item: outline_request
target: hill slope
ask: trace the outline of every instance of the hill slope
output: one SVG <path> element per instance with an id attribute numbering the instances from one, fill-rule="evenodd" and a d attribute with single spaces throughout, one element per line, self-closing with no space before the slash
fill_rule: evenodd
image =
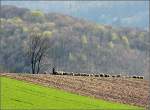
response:
<path id="1" fill-rule="evenodd" d="M 41 33 L 48 31 L 52 33 L 52 35 L 50 38 L 49 46 L 48 57 L 44 63 L 46 65 L 41 72 L 46 71 L 51 71 L 51 69 L 54 65 L 60 70 L 66 71 L 81 72 L 108 72 L 117 73 L 124 72 L 123 74 L 127 73 L 130 75 L 134 74 L 139 75 L 148 74 L 148 64 L 149 60 L 146 54 L 149 50 L 150 45 L 149 38 L 149 33 L 150 32 L 134 28 L 115 28 L 111 26 L 98 24 L 81 19 L 65 15 L 58 13 L 45 13 L 38 11 L 34 11 L 26 9 L 18 8 L 13 6 L 3 5 L 1 11 L 1 20 L 0 41 L 1 39 L 0 48 L 0 71 L 5 72 L 5 71 L 16 72 L 30 72 L 31 69 L 30 64 L 30 60 L 27 56 L 28 50 L 28 42 L 31 29 L 32 30 L 40 30 Z"/>
<path id="2" fill-rule="evenodd" d="M 139 106 L 144 107 L 148 107 L 149 97 L 149 85 L 148 81 L 136 79 L 122 78 L 110 78 L 94 77 L 74 76 L 65 76 L 45 75 L 40 74 L 42 75 L 20 74 L 15 74 L 11 73 L 9 74 L 3 74 L 3 75 L 11 78 L 15 78 L 15 79 L 28 81 L 33 83 L 43 85 L 49 87 L 54 87 L 60 89 L 80 95 L 93 97 L 99 99 L 103 99 L 107 101 L 112 101 L 127 104 Z"/>
<path id="3" fill-rule="evenodd" d="M 34 10 L 36 9 L 41 10 L 45 12 L 59 12 L 70 15 L 75 16 L 82 18 L 105 24 L 110 24 L 114 26 L 124 26 L 133 27 L 148 28 L 149 22 L 148 18 L 149 19 L 148 15 L 149 11 L 149 2 L 147 1 L 121 1 L 123 2 L 114 1 L 72 1 L 68 3 L 67 2 L 67 1 L 54 2 L 50 1 L 46 2 L 42 1 L 44 2 L 37 1 L 39 2 L 31 1 L 33 2 L 23 1 L 12 2 L 10 1 L 2 1 L 2 5 L 5 4 L 12 5 L 16 6 L 30 8 L 28 9 Z"/>
<path id="4" fill-rule="evenodd" d="M 73 94 L 69 93 L 59 90 L 51 88 L 48 88 L 37 85 L 16 80 L 8 78 L 2 77 L 0 77 L 1 83 L 1 105 L 1 109 L 87 109 L 85 108 L 90 109 L 125 109 L 141 109 L 143 108 L 131 106 L 127 105 L 114 103 L 108 102 L 102 100 L 98 100 L 86 97 Z"/>

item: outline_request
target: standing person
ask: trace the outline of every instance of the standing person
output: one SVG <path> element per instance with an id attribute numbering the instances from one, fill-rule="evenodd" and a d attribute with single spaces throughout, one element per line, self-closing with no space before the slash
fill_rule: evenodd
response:
<path id="1" fill-rule="evenodd" d="M 56 74 L 55 69 L 55 68 L 54 66 L 52 70 L 53 74 Z"/>

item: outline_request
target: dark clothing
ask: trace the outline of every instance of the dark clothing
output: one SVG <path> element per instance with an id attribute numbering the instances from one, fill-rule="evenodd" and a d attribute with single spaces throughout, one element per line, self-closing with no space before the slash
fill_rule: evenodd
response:
<path id="1" fill-rule="evenodd" d="M 55 68 L 53 68 L 52 72 L 53 70 L 53 74 L 55 74 Z"/>

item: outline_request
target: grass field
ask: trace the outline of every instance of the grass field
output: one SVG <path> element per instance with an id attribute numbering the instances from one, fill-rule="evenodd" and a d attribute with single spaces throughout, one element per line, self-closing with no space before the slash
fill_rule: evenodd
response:
<path id="1" fill-rule="evenodd" d="M 1 109 L 11 109 L 9 110 L 16 109 L 40 109 L 87 109 L 112 109 L 117 110 L 124 109 L 129 109 L 133 110 L 144 109 L 139 107 L 122 104 L 110 102 L 108 102 L 101 100 L 95 99 L 88 97 L 78 95 L 70 93 L 60 90 L 52 88 L 45 87 L 29 83 L 23 81 L 19 81 L 17 80 L 4 77 L 0 77 L 1 83 Z"/>

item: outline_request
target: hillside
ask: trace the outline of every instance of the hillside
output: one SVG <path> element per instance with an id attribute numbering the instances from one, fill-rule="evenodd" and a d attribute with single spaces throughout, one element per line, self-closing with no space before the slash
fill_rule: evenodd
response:
<path id="1" fill-rule="evenodd" d="M 41 74 L 37 75 L 27 74 L 23 74 L 5 73 L 0 75 L 3 76 L 23 81 L 31 82 L 37 84 L 43 85 L 47 87 L 52 87 L 67 91 L 73 93 L 78 94 L 84 96 L 89 96 L 93 98 L 100 99 L 100 100 L 103 99 L 103 100 L 116 102 L 143 107 L 148 108 L 149 100 L 149 82 L 141 79 L 120 78 L 116 78 L 108 77 L 110 78 L 100 77 L 94 77 L 74 76 L 49 75 Z"/>
<path id="2" fill-rule="evenodd" d="M 29 83 L 22 81 L 20 81 L 13 79 L 2 77 L 0 77 L 1 83 L 2 85 L 1 90 L 2 92 L 0 93 L 1 97 L 1 109 L 87 109 L 112 109 L 132 109 L 145 110 L 143 109 L 145 108 L 128 105 L 116 103 L 104 101 L 99 99 L 99 100 L 88 97 L 78 95 L 67 92 L 57 89 L 44 87 L 37 85 Z"/>
<path id="3" fill-rule="evenodd" d="M 141 1 L 120 1 L 122 2 L 114 1 L 70 1 L 72 2 L 64 1 L 60 1 L 59 3 L 56 1 L 32 1 L 33 2 L 27 1 L 19 1 L 15 2 L 9 1 L 2 1 L 2 5 L 15 5 L 13 6 L 28 8 L 32 10 L 41 10 L 44 12 L 61 12 L 61 13 L 70 15 L 75 17 L 82 18 L 99 23 L 104 24 L 108 24 L 114 26 L 133 27 L 138 27 L 144 29 L 148 29 L 149 25 L 149 2 L 148 0 L 145 0 Z"/>
<path id="4" fill-rule="evenodd" d="M 40 30 L 41 33 L 48 32 L 53 34 L 50 38 L 48 56 L 42 68 L 41 72 L 46 71 L 51 71 L 51 69 L 54 65 L 59 70 L 65 71 L 82 72 L 89 72 L 87 73 L 96 72 L 106 72 L 119 73 L 133 75 L 148 75 L 148 57 L 146 54 L 149 49 L 150 45 L 149 38 L 149 32 L 140 29 L 132 28 L 115 28 L 111 26 L 98 24 L 83 19 L 75 18 L 71 16 L 65 15 L 58 13 L 45 13 L 38 11 L 34 11 L 23 8 L 18 8 L 14 6 L 4 5 L 1 8 L 1 15 L 0 46 L 0 72 L 30 72 L 30 61 L 27 54 L 28 44 L 28 38 L 30 34 L 30 30 Z"/>

